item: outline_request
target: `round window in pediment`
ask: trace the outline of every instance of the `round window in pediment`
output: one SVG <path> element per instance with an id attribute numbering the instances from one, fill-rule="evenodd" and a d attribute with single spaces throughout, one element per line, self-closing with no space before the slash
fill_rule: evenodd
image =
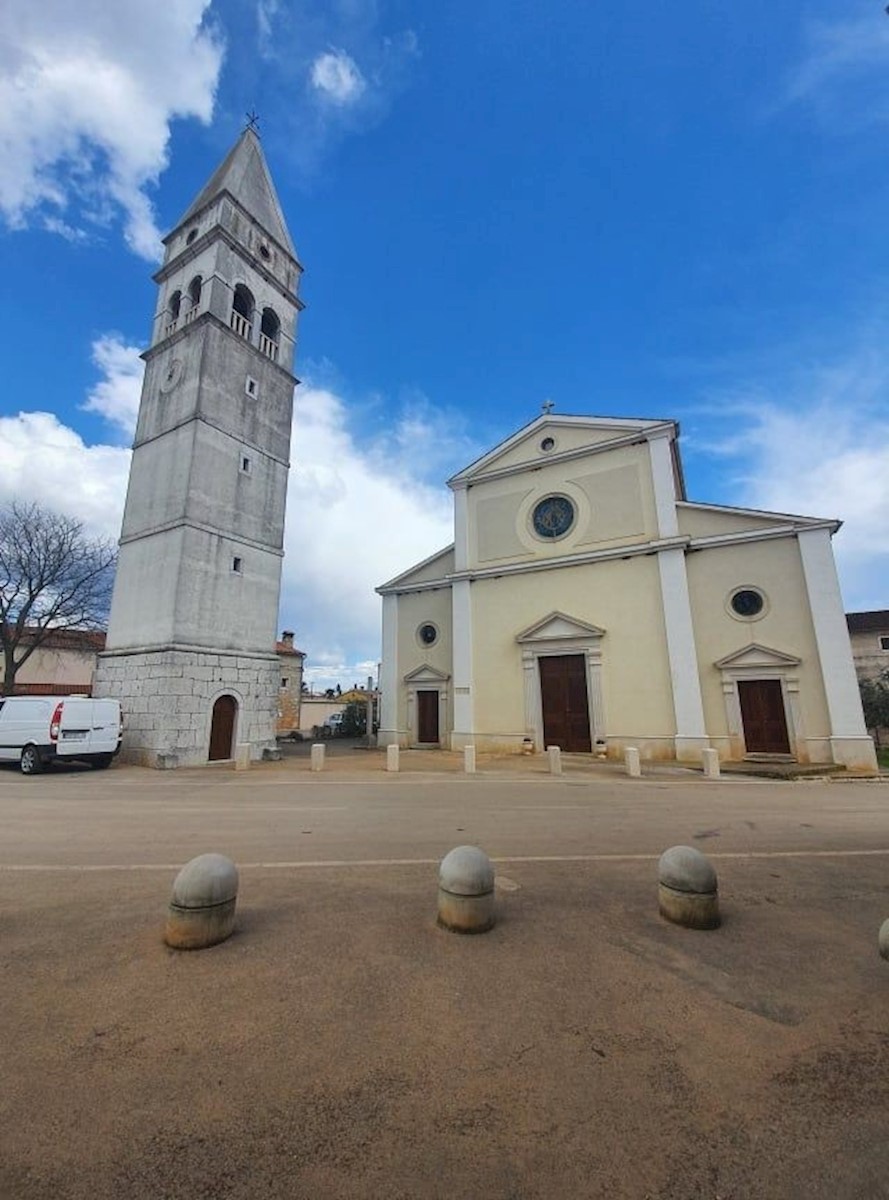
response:
<path id="1" fill-rule="evenodd" d="M 187 236 L 186 240 L 186 244 L 191 245 L 196 239 L 198 235 L 198 229 L 195 227 L 190 230 Z"/>
<path id="2" fill-rule="evenodd" d="M 554 540 L 565 536 L 574 525 L 576 514 L 574 504 L 568 497 L 561 495 L 552 495 L 543 499 L 534 507 L 532 515 L 532 527 L 538 537 L 548 540 Z"/>

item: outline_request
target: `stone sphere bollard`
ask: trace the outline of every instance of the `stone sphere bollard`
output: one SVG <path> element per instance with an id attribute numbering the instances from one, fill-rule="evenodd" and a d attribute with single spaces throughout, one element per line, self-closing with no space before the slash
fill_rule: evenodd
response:
<path id="1" fill-rule="evenodd" d="M 691 928 L 712 929 L 720 925 L 717 878 L 715 870 L 705 855 L 696 849 L 685 846 L 676 846 L 667 850 L 660 858 L 658 868 L 658 894 L 660 914 L 671 922 Z"/>
<path id="2" fill-rule="evenodd" d="M 889 960 L 889 918 L 881 925 L 878 936 L 878 942 L 880 955 L 885 959 Z"/>
<path id="3" fill-rule="evenodd" d="M 164 940 L 168 946 L 179 949 L 196 949 L 211 946 L 228 938 L 233 931 L 238 885 L 238 873 L 234 863 L 224 855 L 208 853 L 194 858 L 183 867 L 174 881 L 165 929 Z"/>
<path id="4" fill-rule="evenodd" d="M 462 933 L 481 933 L 491 929 L 495 922 L 494 905 L 494 869 L 488 857 L 481 849 L 471 846 L 460 846 L 449 852 L 441 861 L 439 873 L 438 908 L 438 923 L 449 930 Z"/>

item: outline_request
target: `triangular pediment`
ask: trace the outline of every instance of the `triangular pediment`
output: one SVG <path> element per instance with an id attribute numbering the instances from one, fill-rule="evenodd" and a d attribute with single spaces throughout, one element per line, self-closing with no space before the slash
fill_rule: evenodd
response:
<path id="1" fill-rule="evenodd" d="M 253 129 L 247 128 L 177 224 L 176 229 L 187 223 L 223 192 L 227 192 L 286 250 L 295 257 L 296 252 L 289 234 L 278 197 L 266 163 L 259 139 Z"/>
<path id="2" fill-rule="evenodd" d="M 447 681 L 451 677 L 446 673 L 425 663 L 404 675 L 404 682 L 409 683 L 442 683 Z"/>
<path id="3" fill-rule="evenodd" d="M 725 669 L 747 667 L 776 667 L 799 666 L 801 662 L 801 658 L 755 643 L 753 643 L 715 662 L 715 666 L 720 669 Z"/>
<path id="4" fill-rule="evenodd" d="M 554 611 L 547 616 L 515 636 L 518 643 L 572 640 L 597 638 L 603 636 L 606 631 L 596 626 L 558 611 Z"/>
<path id="5" fill-rule="evenodd" d="M 445 577 L 454 571 L 454 545 L 451 544 L 378 587 L 376 592 L 383 594 L 390 589 L 409 589 L 412 584 L 420 584 L 441 581 L 444 585 L 447 581 Z"/>
<path id="6" fill-rule="evenodd" d="M 565 415 L 549 413 L 538 417 L 448 480 L 449 487 L 459 488 L 488 477 L 521 470 L 566 458 L 573 458 L 585 451 L 600 451 L 612 444 L 621 445 L 657 430 L 675 430 L 675 424 L 668 420 Z"/>

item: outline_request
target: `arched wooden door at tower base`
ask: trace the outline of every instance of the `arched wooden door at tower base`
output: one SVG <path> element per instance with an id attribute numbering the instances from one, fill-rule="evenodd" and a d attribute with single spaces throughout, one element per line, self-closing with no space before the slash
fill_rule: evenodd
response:
<path id="1" fill-rule="evenodd" d="M 213 761 L 226 760 L 232 758 L 235 718 L 237 710 L 237 703 L 233 696 L 226 694 L 217 698 L 213 706 L 208 760 Z"/>

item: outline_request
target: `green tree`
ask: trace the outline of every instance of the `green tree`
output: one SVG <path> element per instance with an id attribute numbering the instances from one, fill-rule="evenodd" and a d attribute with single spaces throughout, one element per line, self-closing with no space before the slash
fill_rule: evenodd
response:
<path id="1" fill-rule="evenodd" d="M 860 680 L 859 684 L 866 726 L 873 731 L 876 745 L 880 747 L 879 728 L 889 728 L 889 669 L 876 676 Z"/>
<path id="2" fill-rule="evenodd" d="M 352 700 L 344 707 L 341 728 L 342 736 L 354 737 L 363 736 L 366 732 L 366 704 Z"/>
<path id="3" fill-rule="evenodd" d="M 3 694 L 12 695 L 18 670 L 52 633 L 62 630 L 94 630 L 103 628 L 107 620 L 117 552 L 112 541 L 87 538 L 81 522 L 34 504 L 13 502 L 0 509 L 0 646 L 3 656 Z"/>

